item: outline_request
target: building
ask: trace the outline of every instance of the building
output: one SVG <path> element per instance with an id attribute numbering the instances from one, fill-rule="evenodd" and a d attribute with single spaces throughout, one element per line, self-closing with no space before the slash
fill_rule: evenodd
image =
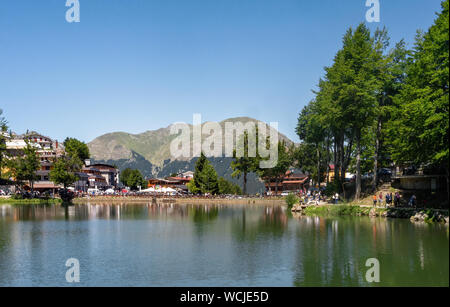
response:
<path id="1" fill-rule="evenodd" d="M 119 177 L 120 173 L 118 169 L 112 165 L 100 163 L 96 163 L 92 164 L 90 160 L 86 160 L 85 165 L 82 169 L 82 173 L 87 174 L 88 176 L 89 187 L 91 188 L 106 189 L 111 188 L 115 189 L 119 187 Z"/>
<path id="2" fill-rule="evenodd" d="M 149 179 L 148 182 L 148 188 L 152 187 L 156 189 L 165 188 L 171 188 L 176 189 L 179 191 L 187 192 L 188 190 L 187 184 L 194 178 L 192 177 L 180 177 L 176 176 L 178 177 L 168 177 L 164 179 L 157 178 Z"/>
<path id="3" fill-rule="evenodd" d="M 194 176 L 194 172 L 192 171 L 186 171 L 186 172 L 178 174 L 178 177 L 187 178 L 193 178 Z"/>
<path id="4" fill-rule="evenodd" d="M 171 187 L 172 189 L 175 185 L 179 184 L 179 181 L 175 180 L 164 179 L 158 178 L 151 178 L 153 179 L 148 179 L 147 183 L 148 188 L 152 187 L 155 188 L 166 188 Z"/>
<path id="5" fill-rule="evenodd" d="M 102 175 L 101 170 L 93 166 L 84 166 L 81 171 L 83 173 L 87 175 L 88 181 L 88 186 L 89 188 L 102 189 L 107 189 L 108 185 L 106 180 Z"/>
<path id="6" fill-rule="evenodd" d="M 35 148 L 40 162 L 40 167 L 36 172 L 37 178 L 33 186 L 34 190 L 42 192 L 46 191 L 50 191 L 54 192 L 61 187 L 51 182 L 49 178 L 49 174 L 55 159 L 64 153 L 64 148 L 58 142 L 51 139 L 51 138 L 33 132 L 22 135 L 13 135 L 12 137 L 8 137 L 5 142 L 7 155 L 11 158 L 17 157 L 23 154 L 27 144 Z"/>
<path id="7" fill-rule="evenodd" d="M 266 193 L 270 195 L 275 195 L 275 193 L 281 194 L 287 192 L 298 193 L 307 189 L 308 185 L 308 175 L 303 173 L 298 170 L 290 170 L 286 172 L 285 176 L 277 181 L 273 179 L 267 179 L 265 182 Z"/>
<path id="8" fill-rule="evenodd" d="M 101 175 L 105 178 L 108 187 L 111 188 L 117 188 L 119 187 L 119 183 L 120 171 L 115 167 L 111 165 L 102 163 L 97 163 L 93 164 L 89 163 L 89 167 L 93 167 L 99 170 Z"/>
<path id="9" fill-rule="evenodd" d="M 73 185 L 75 191 L 88 192 L 86 191 L 90 188 L 89 175 L 89 174 L 81 172 L 77 172 L 76 174 L 78 178 L 78 179 Z"/>
<path id="10" fill-rule="evenodd" d="M 329 182 L 333 182 L 334 181 L 335 173 L 335 166 L 334 164 L 330 164 L 329 167 L 329 171 L 328 173 L 329 174 L 325 173 L 325 181 Z M 345 179 L 350 180 L 354 177 L 354 174 L 350 173 L 351 172 L 346 172 L 345 175 Z M 328 179 L 327 177 L 328 174 Z"/>

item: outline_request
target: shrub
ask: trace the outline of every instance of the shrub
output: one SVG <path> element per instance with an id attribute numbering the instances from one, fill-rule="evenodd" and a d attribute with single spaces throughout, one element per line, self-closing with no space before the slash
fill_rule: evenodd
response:
<path id="1" fill-rule="evenodd" d="M 294 205 L 298 203 L 299 202 L 299 198 L 294 194 L 291 193 L 289 194 L 285 197 L 286 204 L 288 205 L 289 209 L 290 208 Z"/>

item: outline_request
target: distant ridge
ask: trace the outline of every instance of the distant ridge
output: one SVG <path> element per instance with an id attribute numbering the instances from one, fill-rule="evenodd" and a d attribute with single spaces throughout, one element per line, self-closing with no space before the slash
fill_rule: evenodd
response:
<path id="1" fill-rule="evenodd" d="M 122 170 L 128 167 L 138 169 L 147 177 L 164 177 L 177 172 L 182 171 L 193 170 L 197 158 L 187 159 L 172 159 L 170 152 L 170 144 L 177 135 L 170 135 L 170 126 L 145 132 L 138 134 L 132 134 L 124 132 L 114 132 L 105 134 L 96 138 L 88 144 L 92 158 L 96 161 L 114 164 Z M 231 158 L 213 158 L 209 159 L 217 171 L 219 175 L 235 182 L 241 184 L 241 180 L 233 179 L 230 177 L 232 172 L 230 168 Z M 252 122 L 257 123 L 261 121 L 247 117 L 237 117 L 224 120 L 219 123 L 223 129 L 226 122 Z M 249 180 L 249 185 L 248 189 L 249 193 L 263 192 L 263 185 L 261 182 L 254 180 Z M 279 133 L 279 139 L 291 144 L 293 142 L 283 134 Z"/>

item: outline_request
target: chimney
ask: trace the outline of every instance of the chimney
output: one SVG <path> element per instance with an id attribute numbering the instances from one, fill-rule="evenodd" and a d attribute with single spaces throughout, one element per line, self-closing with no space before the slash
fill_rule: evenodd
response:
<path id="1" fill-rule="evenodd" d="M 57 150 L 58 148 L 58 141 L 56 139 L 55 146 Z"/>

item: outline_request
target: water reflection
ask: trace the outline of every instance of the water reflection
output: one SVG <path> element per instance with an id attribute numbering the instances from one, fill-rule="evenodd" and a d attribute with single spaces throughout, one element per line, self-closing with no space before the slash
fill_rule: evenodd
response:
<path id="1" fill-rule="evenodd" d="M 291 214 L 282 206 L 240 205 L 147 204 L 78 204 L 67 207 L 56 205 L 8 205 L 0 206 L 0 285 L 64 285 L 65 260 L 70 257 L 77 257 L 84 266 L 82 285 L 199 286 L 370 286 L 365 280 L 367 258 L 378 258 L 381 265 L 381 285 L 396 286 L 419 285 L 448 285 L 449 260 L 448 227 L 440 225 L 413 224 L 407 220 L 358 218 L 331 218 L 307 217 Z"/>

